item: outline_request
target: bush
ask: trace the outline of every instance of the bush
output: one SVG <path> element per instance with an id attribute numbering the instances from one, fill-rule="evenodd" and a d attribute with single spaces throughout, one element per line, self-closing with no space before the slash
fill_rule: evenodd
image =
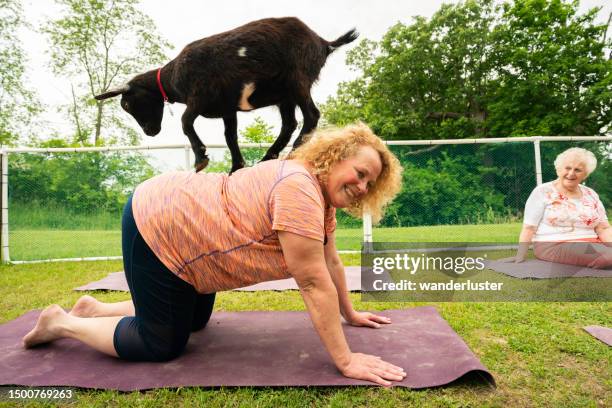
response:
<path id="1" fill-rule="evenodd" d="M 381 223 L 382 226 L 406 226 L 466 223 L 491 220 L 495 214 L 507 214 L 509 209 L 504 206 L 504 195 L 483 183 L 481 176 L 475 166 L 462 162 L 460 158 L 452 158 L 443 152 L 440 159 L 429 159 L 425 165 L 418 166 L 409 162 L 404 162 L 403 185 L 401 192 L 388 209 L 384 218 Z"/>
<path id="2" fill-rule="evenodd" d="M 139 183 L 153 176 L 154 172 L 143 156 L 138 153 L 131 152 L 91 153 L 76 154 L 32 154 L 12 155 L 9 164 L 9 201 L 13 206 L 29 207 L 65 208 L 70 214 L 119 213 L 128 196 Z"/>

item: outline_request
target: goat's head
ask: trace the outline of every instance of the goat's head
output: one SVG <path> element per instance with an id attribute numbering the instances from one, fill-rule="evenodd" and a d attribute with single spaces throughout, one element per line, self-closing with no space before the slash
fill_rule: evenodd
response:
<path id="1" fill-rule="evenodd" d="M 130 83 L 96 96 L 95 99 L 102 100 L 121 95 L 121 107 L 135 119 L 143 130 L 146 135 L 151 136 L 155 136 L 160 132 L 163 115 L 163 101 L 158 92 L 152 91 L 146 88 L 132 83 Z"/>

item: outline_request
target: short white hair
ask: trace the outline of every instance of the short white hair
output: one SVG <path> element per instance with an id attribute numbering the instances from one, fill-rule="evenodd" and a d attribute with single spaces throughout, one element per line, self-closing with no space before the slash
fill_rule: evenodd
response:
<path id="1" fill-rule="evenodd" d="M 590 151 L 582 148 L 574 147 L 564 151 L 557 156 L 554 162 L 554 166 L 558 171 L 565 164 L 567 160 L 571 158 L 575 158 L 581 163 L 585 165 L 585 170 L 588 176 L 594 171 L 597 166 L 597 159 L 594 154 Z"/>

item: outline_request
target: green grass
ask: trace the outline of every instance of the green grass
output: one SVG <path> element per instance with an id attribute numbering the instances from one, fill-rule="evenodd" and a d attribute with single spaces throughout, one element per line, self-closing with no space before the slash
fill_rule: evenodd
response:
<path id="1" fill-rule="evenodd" d="M 447 387 L 418 391 L 372 387 L 324 387 L 230 388 L 208 389 L 191 388 L 165 389 L 128 393 L 80 390 L 74 406 L 188 406 L 301 407 L 305 406 L 422 407 L 597 407 L 612 406 L 612 353 L 610 348 L 584 332 L 581 327 L 592 324 L 612 326 L 612 309 L 609 303 L 387 303 L 361 302 L 359 293 L 350 296 L 358 309 L 379 310 L 433 304 L 497 379 L 497 389 L 464 382 Z M 32 309 L 44 307 L 52 302 L 69 308 L 79 296 L 72 288 L 103 277 L 109 272 L 122 270 L 119 261 L 39 264 L 0 266 L 0 322 L 6 322 Z M 227 292 L 219 294 L 215 307 L 216 311 L 275 310 L 305 310 L 300 294 L 294 291 L 279 292 Z M 126 293 L 95 293 L 102 301 L 119 301 L 130 298 Z M 359 264 L 359 255 L 342 256 L 346 264 Z"/>
<path id="2" fill-rule="evenodd" d="M 378 291 L 364 292 L 362 299 L 366 301 L 378 301 L 393 302 L 400 301 L 465 302 L 547 302 L 570 301 L 590 302 L 607 301 L 612 299 L 612 278 L 588 277 L 578 278 L 528 279 L 520 279 L 489 269 L 463 270 L 451 267 L 450 271 L 433 266 L 428 269 L 424 266 L 417 271 L 407 270 L 402 267 L 383 267 L 388 272 L 389 278 L 381 280 L 387 282 L 412 282 L 416 289 Z M 463 258 L 493 260 L 511 257 L 516 254 L 516 249 L 505 249 L 473 250 L 469 249 L 461 252 L 439 252 L 427 254 L 433 258 L 461 260 Z M 495 283 L 499 290 L 456 290 L 452 291 L 442 290 L 418 290 L 419 284 L 444 283 L 467 283 L 468 281 L 472 284 L 485 283 Z M 382 258 L 380 253 L 365 253 L 357 262 L 364 266 L 373 266 L 376 258 Z M 362 288 L 371 288 L 373 283 L 384 275 L 363 274 Z M 534 258 L 532 251 L 527 254 L 527 258 Z"/>
<path id="3" fill-rule="evenodd" d="M 10 231 L 9 235 L 10 255 L 12 260 L 27 260 L 59 258 L 108 256 L 121 256 L 121 234 L 119 230 L 52 230 L 24 229 Z M 392 228 L 374 228 L 373 236 L 376 241 L 389 242 L 485 242 L 512 243 L 516 242 L 521 227 L 519 223 L 508 224 L 462 225 Z M 343 250 L 360 250 L 363 233 L 361 228 L 354 229 L 338 229 L 336 233 L 337 247 Z"/>
<path id="4" fill-rule="evenodd" d="M 121 211 L 112 212 L 99 210 L 88 212 L 71 210 L 68 205 L 60 206 L 56 204 L 46 205 L 42 205 L 39 203 L 29 203 L 26 205 L 19 203 L 9 203 L 10 210 L 9 216 L 11 227 L 17 230 L 25 229 L 44 230 L 52 229 L 73 230 L 117 230 L 121 228 Z"/>
<path id="5" fill-rule="evenodd" d="M 9 232 L 9 247 L 11 260 L 26 260 L 55 259 L 81 257 L 116 256 L 121 256 L 121 232 L 116 230 L 94 230 L 90 231 L 76 230 L 58 230 L 54 231 L 44 230 L 21 230 Z"/>
<path id="6" fill-rule="evenodd" d="M 461 225 L 426 226 L 418 227 L 386 228 L 374 228 L 373 233 L 374 241 L 381 242 L 468 242 L 495 243 L 516 243 L 521 229 L 521 223 L 505 223 L 501 224 Z M 344 231 L 341 230 L 337 232 L 337 240 L 341 243 L 340 238 L 344 236 Z M 352 241 L 349 245 L 353 245 Z"/>

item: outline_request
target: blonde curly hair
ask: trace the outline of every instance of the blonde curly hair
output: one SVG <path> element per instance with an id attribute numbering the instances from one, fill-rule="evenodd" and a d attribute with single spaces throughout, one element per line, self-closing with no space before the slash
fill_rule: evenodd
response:
<path id="1" fill-rule="evenodd" d="M 356 201 L 344 210 L 356 218 L 361 218 L 364 211 L 370 212 L 374 223 L 378 223 L 383 216 L 385 208 L 401 190 L 402 168 L 399 161 L 388 148 L 386 144 L 366 125 L 360 122 L 341 128 L 327 128 L 318 130 L 302 145 L 287 156 L 287 160 L 293 159 L 303 161 L 310 164 L 314 170 L 314 174 L 322 186 L 326 185 L 330 171 L 335 164 L 352 156 L 363 146 L 369 146 L 375 149 L 379 154 L 382 165 L 381 173 L 366 195 L 360 200 Z"/>

